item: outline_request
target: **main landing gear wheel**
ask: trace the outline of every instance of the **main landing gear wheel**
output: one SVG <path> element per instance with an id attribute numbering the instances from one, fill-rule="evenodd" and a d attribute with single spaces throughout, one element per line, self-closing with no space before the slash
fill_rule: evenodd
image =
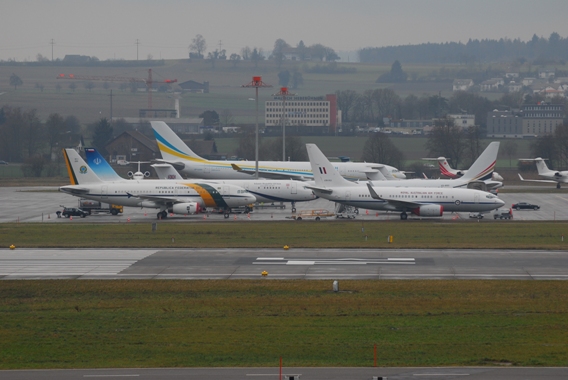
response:
<path id="1" fill-rule="evenodd" d="M 166 219 L 167 217 L 167 211 L 162 211 L 157 213 L 157 219 Z"/>
<path id="2" fill-rule="evenodd" d="M 400 219 L 403 220 L 407 220 L 407 216 L 408 217 L 406 212 L 402 212 L 400 215 Z"/>
<path id="3" fill-rule="evenodd" d="M 227 219 L 228 219 L 230 215 L 228 214 L 230 213 L 224 213 L 224 218 Z"/>

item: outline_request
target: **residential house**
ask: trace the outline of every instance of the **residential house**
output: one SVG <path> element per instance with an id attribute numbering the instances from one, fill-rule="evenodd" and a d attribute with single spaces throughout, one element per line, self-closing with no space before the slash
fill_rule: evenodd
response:
<path id="1" fill-rule="evenodd" d="M 468 91 L 474 84 L 473 80 L 471 79 L 455 79 L 453 82 L 453 91 Z"/>

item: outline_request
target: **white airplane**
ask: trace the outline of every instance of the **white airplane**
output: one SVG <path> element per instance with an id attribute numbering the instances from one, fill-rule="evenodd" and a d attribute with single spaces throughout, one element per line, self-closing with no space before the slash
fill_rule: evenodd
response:
<path id="1" fill-rule="evenodd" d="M 295 203 L 314 200 L 318 198 L 311 189 L 306 188 L 306 182 L 293 180 L 249 179 L 244 180 L 228 180 L 200 181 L 206 183 L 228 184 L 238 186 L 245 189 L 256 197 L 257 202 L 263 203 L 284 202 L 291 202 L 291 212 L 296 212 Z M 153 164 L 152 166 L 160 179 L 184 179 L 171 164 Z"/>
<path id="2" fill-rule="evenodd" d="M 545 159 L 539 157 L 532 159 L 518 159 L 521 161 L 535 161 L 539 177 L 548 178 L 545 180 L 536 180 L 524 179 L 519 173 L 518 175 L 521 181 L 534 182 L 553 183 L 557 183 L 556 188 L 561 188 L 561 183 L 568 183 L 568 171 L 558 171 L 549 169 L 545 162 Z"/>
<path id="3" fill-rule="evenodd" d="M 422 160 L 433 161 L 437 161 L 438 163 L 441 174 L 449 178 L 453 179 L 460 178 L 466 174 L 468 170 L 453 169 L 448 162 L 446 158 L 441 156 L 437 158 L 422 158 Z M 487 178 L 481 178 L 482 180 L 486 180 L 490 179 L 494 181 L 503 181 L 503 177 L 496 172 L 492 171 L 490 176 Z"/>
<path id="4" fill-rule="evenodd" d="M 231 208 L 245 206 L 255 202 L 256 198 L 244 189 L 240 187 L 232 185 L 211 184 L 185 180 L 181 181 L 161 180 L 136 180 L 102 181 L 91 169 L 78 153 L 73 149 L 64 149 L 63 151 L 70 179 L 71 185 L 63 186 L 58 189 L 68 194 L 97 201 L 125 206 L 160 209 L 157 215 L 158 219 L 165 219 L 168 213 L 181 214 L 194 214 L 202 211 L 207 207 L 224 209 L 225 218 L 228 218 Z"/>
<path id="5" fill-rule="evenodd" d="M 164 121 L 150 121 L 162 156 L 161 162 L 170 163 L 178 170 L 192 178 L 215 179 L 251 179 L 255 174 L 255 162 L 245 161 L 217 161 L 207 160 L 195 154 Z M 268 178 L 306 180 L 313 180 L 313 176 L 309 162 L 273 161 L 259 161 L 259 175 Z M 377 172 L 379 167 L 387 167 L 394 177 L 400 179 L 406 178 L 405 174 L 390 166 L 381 164 L 369 163 L 338 162 L 333 165 L 345 178 L 352 180 L 368 180 L 367 174 Z"/>
<path id="6" fill-rule="evenodd" d="M 328 160 L 314 144 L 306 144 L 315 180 L 315 186 L 309 186 L 318 196 L 342 204 L 367 209 L 401 211 L 400 218 L 406 221 L 408 212 L 421 216 L 442 216 L 443 212 L 484 212 L 499 208 L 505 203 L 497 197 L 490 193 L 474 189 L 454 188 L 408 187 L 386 187 L 374 186 L 369 183 L 361 184 L 350 182 L 341 177 Z"/>
<path id="7" fill-rule="evenodd" d="M 257 202 L 291 202 L 291 211 L 296 212 L 295 203 L 298 202 L 309 201 L 317 199 L 312 190 L 306 188 L 304 182 L 292 180 L 274 180 L 262 179 L 256 180 L 248 179 L 246 180 L 211 180 L 199 181 L 199 183 L 207 183 L 213 185 L 228 185 L 237 186 L 243 188 L 255 196 Z M 123 180 L 100 154 L 95 148 L 86 148 L 85 150 L 88 164 L 98 177 L 103 180 L 112 181 L 118 181 Z M 166 180 L 185 180 L 171 164 L 155 164 L 151 166 L 155 169 L 159 179 Z"/>
<path id="8" fill-rule="evenodd" d="M 491 142 L 469 169 L 461 178 L 453 179 L 417 179 L 372 181 L 374 186 L 387 187 L 423 187 L 472 188 L 480 190 L 495 190 L 503 186 L 502 182 L 489 179 L 484 180 L 484 178 L 490 178 L 496 163 L 500 142 Z"/>

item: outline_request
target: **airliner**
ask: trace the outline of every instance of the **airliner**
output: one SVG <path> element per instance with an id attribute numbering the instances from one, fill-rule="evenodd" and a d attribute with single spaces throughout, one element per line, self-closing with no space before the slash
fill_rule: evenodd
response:
<path id="1" fill-rule="evenodd" d="M 170 163 L 178 170 L 192 178 L 215 179 L 250 179 L 255 175 L 256 167 L 255 162 L 247 161 L 217 161 L 207 160 L 194 153 L 164 121 L 150 121 L 163 159 L 160 162 Z M 276 179 L 314 180 L 309 162 L 273 161 L 259 161 L 259 176 Z M 394 177 L 400 179 L 406 178 L 405 174 L 394 167 L 382 164 L 358 162 L 338 162 L 333 165 L 344 177 L 350 180 L 364 180 L 368 179 L 367 173 L 376 173 L 379 167 L 387 167 Z"/>
<path id="2" fill-rule="evenodd" d="M 495 190 L 503 186 L 502 182 L 489 179 L 483 180 L 486 178 L 490 178 L 495 166 L 500 142 L 491 142 L 478 158 L 461 178 L 453 179 L 417 179 L 395 180 L 387 180 L 384 177 L 382 181 L 372 181 L 373 185 L 384 187 L 430 187 L 463 188 L 471 188 L 481 190 Z M 317 146 L 313 150 L 318 149 Z"/>
<path id="3" fill-rule="evenodd" d="M 108 203 L 126 206 L 159 209 L 157 215 L 158 219 L 165 219 L 169 213 L 178 214 L 194 214 L 204 211 L 205 207 L 218 208 L 224 210 L 225 218 L 228 218 L 231 208 L 245 206 L 255 202 L 256 198 L 246 190 L 238 186 L 230 185 L 202 183 L 194 181 L 148 180 L 134 180 L 104 181 L 100 179 L 74 149 L 64 149 L 63 152 L 71 184 L 59 188 L 60 191 L 71 195 Z"/>
<path id="4" fill-rule="evenodd" d="M 291 180 L 247 179 L 249 180 L 218 180 L 214 181 L 210 180 L 200 181 L 200 183 L 214 185 L 226 185 L 237 186 L 243 188 L 255 196 L 257 202 L 291 202 L 291 212 L 296 212 L 295 203 L 298 202 L 309 201 L 317 199 L 312 190 L 305 188 L 305 183 L 300 181 Z M 108 181 L 128 181 L 119 176 L 115 171 L 96 149 L 92 148 L 85 148 L 87 163 L 99 178 Z M 152 164 L 159 178 L 165 180 L 176 180 L 180 181 L 184 180 L 177 170 L 170 164 Z"/>
<path id="5" fill-rule="evenodd" d="M 420 216 L 440 217 L 445 212 L 486 212 L 503 206 L 504 202 L 494 195 L 487 192 L 473 189 L 461 188 L 404 187 L 381 187 L 370 183 L 360 184 L 348 181 L 341 177 L 329 161 L 314 144 L 306 144 L 315 181 L 315 186 L 308 185 L 318 196 L 339 203 L 364 209 L 401 211 L 400 220 L 406 220 L 408 216 L 407 212 Z"/>
<path id="6" fill-rule="evenodd" d="M 521 161 L 535 161 L 539 177 L 548 178 L 545 180 L 536 180 L 524 179 L 519 173 L 518 175 L 521 181 L 536 182 L 553 183 L 557 183 L 556 188 L 561 188 L 561 183 L 568 183 L 568 171 L 558 171 L 549 169 L 545 162 L 545 159 L 539 157 L 532 159 L 518 159 Z"/>
<path id="7" fill-rule="evenodd" d="M 460 178 L 467 174 L 468 170 L 453 169 L 450 165 L 445 157 L 442 156 L 437 158 L 422 158 L 422 160 L 433 161 L 437 161 L 439 166 L 440 171 L 443 176 L 453 179 Z M 491 178 L 491 180 L 496 181 L 503 181 L 503 177 L 502 177 L 497 173 L 492 171 L 491 176 L 486 178 L 481 178 L 484 180 Z"/>

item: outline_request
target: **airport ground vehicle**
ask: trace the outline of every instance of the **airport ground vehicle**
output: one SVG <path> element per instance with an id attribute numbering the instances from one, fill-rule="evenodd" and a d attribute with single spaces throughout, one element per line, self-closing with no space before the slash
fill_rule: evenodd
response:
<path id="1" fill-rule="evenodd" d="M 483 219 L 484 215 L 482 213 L 478 212 L 473 212 L 469 213 L 469 218 L 472 218 Z"/>
<path id="2" fill-rule="evenodd" d="M 499 209 L 494 211 L 494 219 L 512 219 L 512 210 L 510 209 Z"/>
<path id="3" fill-rule="evenodd" d="M 329 211 L 324 209 L 316 209 L 314 210 L 307 210 L 299 212 L 297 215 L 293 215 L 291 218 L 299 221 L 305 219 L 315 219 L 315 220 L 320 222 L 321 218 L 334 217 L 335 213 Z"/>
<path id="4" fill-rule="evenodd" d="M 519 202 L 517 203 L 512 205 L 512 208 L 516 210 L 526 209 L 533 210 L 539 210 L 540 208 L 540 206 L 524 202 Z"/>
<path id="5" fill-rule="evenodd" d="M 62 216 L 68 218 L 72 216 L 79 216 L 83 218 L 90 214 L 89 213 L 79 208 L 75 208 L 65 207 L 63 211 L 61 213 Z"/>
<path id="6" fill-rule="evenodd" d="M 94 213 L 109 213 L 113 215 L 118 215 L 119 213 L 123 213 L 123 206 L 119 205 L 110 204 L 104 203 L 100 203 L 102 202 L 81 198 L 83 199 L 79 199 L 79 208 L 85 211 L 90 215 Z"/>

